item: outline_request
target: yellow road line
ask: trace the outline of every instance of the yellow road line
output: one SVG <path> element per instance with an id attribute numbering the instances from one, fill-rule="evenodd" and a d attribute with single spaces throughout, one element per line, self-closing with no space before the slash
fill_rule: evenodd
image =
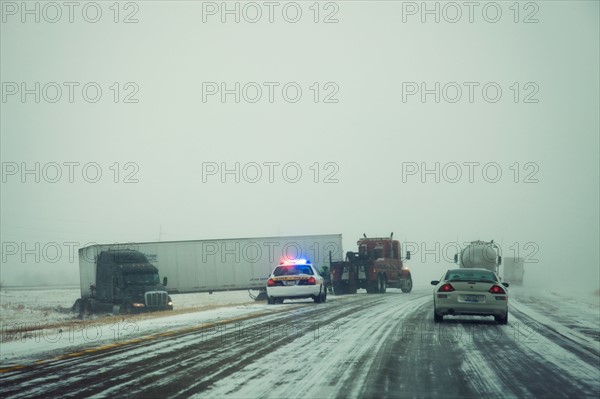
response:
<path id="1" fill-rule="evenodd" d="M 249 315 L 239 316 L 210 323 L 206 323 L 196 326 L 185 327 L 175 330 L 154 334 L 147 336 L 109 344 L 77 351 L 62 355 L 49 359 L 40 359 L 29 365 L 17 365 L 0 369 L 0 374 L 16 371 L 28 368 L 32 368 L 50 361 L 56 361 L 83 356 L 87 354 L 100 352 L 111 349 L 142 342 L 149 341 L 163 337 L 196 331 L 204 329 L 209 329 L 217 326 L 229 324 L 239 321 L 262 317 L 267 315 L 285 312 L 290 309 L 284 309 L 275 311 L 256 313 Z"/>

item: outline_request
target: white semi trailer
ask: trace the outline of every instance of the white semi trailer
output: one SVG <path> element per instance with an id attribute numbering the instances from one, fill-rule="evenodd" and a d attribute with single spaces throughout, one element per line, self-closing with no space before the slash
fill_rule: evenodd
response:
<path id="1" fill-rule="evenodd" d="M 523 285 L 524 272 L 524 258 L 505 257 L 503 263 L 504 273 L 503 271 L 504 281 L 514 285 Z"/>
<path id="2" fill-rule="evenodd" d="M 172 303 L 165 293 L 210 292 L 232 290 L 265 290 L 269 275 L 280 261 L 306 258 L 319 268 L 329 265 L 330 257 L 334 261 L 342 260 L 342 234 L 319 235 L 200 240 L 95 245 L 79 249 L 81 294 L 76 306 L 79 310 L 106 309 L 113 306 L 136 310 L 153 310 L 153 303 L 144 303 L 144 298 L 151 300 L 158 296 L 164 298 L 156 310 L 172 307 Z M 137 291 L 136 299 L 125 299 L 124 292 Z M 135 274 L 138 269 L 149 275 L 143 276 Z M 159 275 L 169 279 L 160 284 Z M 146 278 L 153 281 L 142 281 Z"/>

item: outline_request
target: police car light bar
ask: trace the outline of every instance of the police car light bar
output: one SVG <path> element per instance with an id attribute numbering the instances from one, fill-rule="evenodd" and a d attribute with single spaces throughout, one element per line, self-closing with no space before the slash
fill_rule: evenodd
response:
<path id="1" fill-rule="evenodd" d="M 286 259 L 281 261 L 280 264 L 281 265 L 285 264 L 296 265 L 310 264 L 310 261 L 306 259 L 300 258 L 302 259 Z"/>

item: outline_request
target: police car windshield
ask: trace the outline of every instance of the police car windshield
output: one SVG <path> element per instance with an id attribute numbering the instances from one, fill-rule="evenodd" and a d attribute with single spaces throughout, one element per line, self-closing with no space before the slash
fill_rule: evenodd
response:
<path id="1" fill-rule="evenodd" d="M 283 265 L 277 267 L 274 272 L 274 276 L 281 276 L 298 275 L 302 274 L 309 275 L 313 275 L 312 268 L 306 265 Z"/>

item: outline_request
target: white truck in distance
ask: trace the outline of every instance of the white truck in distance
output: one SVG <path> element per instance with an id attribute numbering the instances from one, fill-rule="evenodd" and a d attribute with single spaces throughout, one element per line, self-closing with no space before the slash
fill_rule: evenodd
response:
<path id="1" fill-rule="evenodd" d="M 458 264 L 462 268 L 484 268 L 498 274 L 499 267 L 502 262 L 502 258 L 499 254 L 500 248 L 493 240 L 489 242 L 479 241 L 473 241 L 462 250 L 460 254 L 455 254 L 454 258 L 454 262 Z"/>
<path id="2" fill-rule="evenodd" d="M 503 273 L 503 277 L 504 281 L 509 283 L 512 285 L 523 285 L 524 271 L 524 258 L 505 257 L 503 263 L 504 272 Z"/>

